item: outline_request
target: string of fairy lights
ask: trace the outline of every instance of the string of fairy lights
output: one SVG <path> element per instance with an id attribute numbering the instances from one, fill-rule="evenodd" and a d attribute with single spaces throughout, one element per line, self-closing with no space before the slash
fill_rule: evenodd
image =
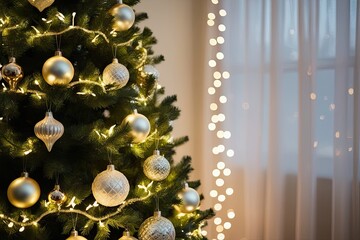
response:
<path id="1" fill-rule="evenodd" d="M 156 159 L 163 159 L 168 165 L 167 169 L 168 171 L 161 176 L 145 175 L 152 181 L 148 184 L 141 182 L 137 187 L 142 191 L 134 198 L 126 200 L 128 192 L 124 194 L 120 192 L 116 194 L 116 204 L 105 202 L 112 199 L 106 199 L 101 195 L 96 197 L 97 192 L 93 189 L 97 184 L 96 180 L 103 172 L 97 175 L 92 185 L 92 192 L 96 201 L 86 207 L 81 205 L 83 201 L 75 196 L 69 196 L 71 199 L 67 205 L 61 205 L 66 202 L 67 197 L 63 197 L 60 203 L 44 200 L 40 202 L 44 210 L 38 215 L 31 215 L 23 213 L 19 217 L 14 217 L 0 212 L 0 221 L 4 224 L 13 229 L 12 231 L 24 232 L 26 228 L 40 225 L 40 221 L 49 215 L 60 214 L 80 215 L 93 222 L 82 227 L 85 229 L 91 229 L 93 223 L 97 223 L 98 227 L 106 229 L 108 225 L 107 220 L 117 215 L 121 214 L 124 208 L 134 203 L 144 201 L 150 197 L 157 196 L 156 191 L 156 186 L 152 186 L 154 181 L 162 181 L 169 175 L 170 169 L 170 165 L 166 159 L 158 153 L 146 159 L 144 165 L 155 155 Z M 71 25 L 59 32 L 40 31 L 40 27 L 30 26 L 34 31 L 28 40 L 32 41 L 36 38 L 58 36 L 70 31 L 81 31 L 87 34 L 92 38 L 91 43 L 96 44 L 101 37 L 105 42 L 110 43 L 110 37 L 116 37 L 117 32 L 114 30 L 110 32 L 109 37 L 103 32 L 90 30 L 86 28 L 75 25 L 76 12 L 71 13 L 71 21 L 59 12 L 48 19 L 43 18 L 42 21 L 50 25 L 54 21 L 60 21 Z M 187 185 L 179 196 L 182 200 L 187 199 L 188 203 L 179 205 L 179 213 L 176 215 L 179 219 L 183 217 L 190 219 L 194 216 L 201 216 L 194 212 L 198 207 L 200 200 L 198 193 Z M 151 216 L 139 227 L 139 232 L 140 240 L 149 235 L 146 231 L 151 228 L 154 222 L 162 221 L 161 225 L 162 229 L 152 235 L 156 239 L 160 236 L 172 236 L 171 239 L 175 239 L 175 230 L 173 224 L 167 219 L 161 216 L 160 212 L 155 212 L 157 218 L 153 221 Z M 80 80 L 70 83 L 72 76 L 67 84 L 68 89 L 78 85 L 83 85 L 83 89 L 75 94 L 96 97 L 96 94 L 86 87 L 91 85 L 100 87 L 103 93 L 111 92 L 115 88 L 105 89 L 106 82 L 103 75 L 103 82 L 99 77 L 98 81 L 78 78 Z M 30 95 L 39 101 L 46 101 L 46 93 L 42 92 L 41 83 L 41 79 L 34 79 L 33 83 L 41 90 L 26 89 L 28 87 L 17 87 L 16 84 L 10 85 L 10 89 L 2 82 L 2 92 L 12 91 L 17 93 Z M 138 45 L 136 49 L 139 53 L 138 64 L 134 68 L 147 74 L 153 73 L 152 71 L 144 69 L 152 65 L 145 65 L 148 55 L 147 50 L 142 46 L 142 42 L 138 40 Z M 96 128 L 92 131 L 101 139 L 106 139 L 112 136 L 116 125 L 113 125 L 109 128 L 98 129 Z M 21 155 L 25 156 L 33 153 L 33 141 L 30 137 L 25 143 L 20 146 L 16 146 L 10 142 L 9 143 L 20 149 Z M 111 212 L 104 215 L 99 215 L 93 214 L 90 210 L 98 207 L 101 205 L 108 207 L 119 206 Z M 20 25 L 9 26 L 9 19 L 5 17 L 0 18 L 0 26 L 3 32 L 12 30 L 21 27 Z M 188 231 L 185 235 L 189 236 L 200 237 L 205 221 L 202 221 L 197 229 Z M 173 141 L 171 137 L 167 136 L 158 137 L 157 129 L 148 136 L 150 129 L 149 128 L 145 137 L 152 138 L 165 139 L 169 142 Z M 113 45 L 116 51 L 116 47 L 130 45 L 138 38 L 139 34 L 135 34 L 130 40 Z M 147 102 L 151 96 L 147 96 L 141 95 L 135 99 L 140 104 L 146 106 Z M 70 236 L 78 236 L 75 230 L 76 224 L 76 219 Z M 114 165 L 109 165 L 107 170 L 115 172 Z M 51 151 L 46 142 L 40 136 L 36 135 L 40 140 L 44 141 L 49 152 Z M 117 227 L 126 228 L 125 224 L 117 223 Z M 45 117 L 52 116 L 52 112 L 47 112 Z M 145 139 L 138 139 L 132 141 L 138 143 Z M 157 83 L 156 88 L 161 90 L 161 86 Z M 135 109 L 134 114 L 140 115 Z M 58 185 L 57 191 L 60 191 L 60 186 Z M 49 80 L 45 82 L 52 85 Z M 148 168 L 152 167 L 150 161 Z M 4 118 L 0 116 L 0 122 Z M 121 201 L 120 197 L 125 197 Z M 150 122 L 146 119 L 149 126 Z M 27 172 L 24 176 L 28 177 Z M 127 183 L 129 185 L 125 176 L 124 177 Z M 123 3 L 119 0 L 119 4 Z M 150 173 L 150 171 L 144 171 Z"/>
<path id="2" fill-rule="evenodd" d="M 152 191 L 153 181 L 146 185 L 142 183 L 136 186 L 144 192 L 143 196 L 126 200 L 117 208 L 112 212 L 102 216 L 91 215 L 88 211 L 93 208 L 100 207 L 96 200 L 93 204 L 90 204 L 83 210 L 75 208 L 81 202 L 73 195 L 70 201 L 65 207 L 60 205 L 56 206 L 45 200 L 41 203 L 46 210 L 38 216 L 30 216 L 23 214 L 18 218 L 14 218 L 5 214 L 0 212 L 0 220 L 10 228 L 15 228 L 20 232 L 24 232 L 26 227 L 39 226 L 39 222 L 48 215 L 59 214 L 78 214 L 98 223 L 99 227 L 103 227 L 105 226 L 103 222 L 112 217 L 121 213 L 124 208 L 139 201 L 144 201 L 153 195 Z M 99 37 L 102 37 L 108 44 L 110 41 L 106 34 L 100 31 L 93 31 L 80 26 L 75 26 L 75 20 L 76 12 L 72 12 L 72 18 L 71 25 L 60 32 L 42 32 L 34 26 L 31 26 L 35 33 L 30 38 L 31 42 L 34 38 L 38 38 L 61 35 L 69 31 L 81 31 L 94 36 L 91 42 L 96 45 Z M 99 80 L 99 82 L 85 79 L 80 79 L 68 85 L 68 88 L 72 88 L 77 85 L 97 85 L 106 93 L 105 87 L 104 83 Z M 46 94 L 38 90 L 26 89 L 20 86 L 15 92 L 19 94 L 32 94 L 35 99 L 43 100 Z M 3 32 L 13 30 L 19 28 L 19 25 L 9 26 L 10 19 L 6 18 L 0 18 L 0 27 L 4 27 L 2 30 Z M 33 143 L 31 139 L 29 139 L 21 146 L 23 157 L 32 153 Z M 94 130 L 99 137 L 106 138 L 111 136 L 116 125 L 114 125 L 107 129 L 103 130 L 95 129 Z M 50 24 L 55 20 L 55 18 L 65 23 L 65 17 L 60 11 L 54 15 L 54 19 L 42 19 L 45 23 Z M 140 36 L 136 33 L 131 39 L 125 42 L 117 44 L 116 47 L 129 45 Z M 143 56 L 140 60 L 139 66 L 143 65 L 146 59 L 147 55 L 146 49 L 142 47 L 141 42 L 138 47 L 144 52 Z M 96 94 L 87 89 L 76 93 L 79 95 L 90 95 L 96 98 Z M 1 85 L 3 92 L 10 91 L 14 91 L 10 89 L 3 83 Z M 41 80 L 35 79 L 33 83 L 39 87 Z M 109 34 L 115 38 L 117 34 L 116 31 L 113 31 Z M 139 99 L 139 103 L 146 103 L 146 99 Z M 0 117 L 1 122 L 4 118 Z"/>
<path id="3" fill-rule="evenodd" d="M 210 9 L 218 9 L 217 12 L 209 12 L 207 16 L 207 25 L 211 28 L 218 28 L 214 31 L 210 31 L 214 34 L 209 38 L 209 45 L 214 51 L 214 56 L 207 62 L 212 72 L 212 85 L 208 89 L 208 94 L 215 100 L 210 103 L 209 107 L 212 112 L 210 122 L 208 125 L 208 130 L 215 134 L 216 138 L 220 140 L 221 144 L 212 147 L 212 153 L 216 162 L 216 166 L 212 171 L 212 175 L 215 179 L 215 187 L 209 192 L 209 196 L 215 200 L 215 203 L 213 207 L 217 214 L 213 221 L 216 226 L 216 239 L 221 240 L 225 239 L 227 230 L 231 229 L 232 225 L 231 221 L 235 218 L 235 213 L 233 209 L 225 209 L 225 202 L 228 197 L 234 194 L 234 189 L 230 187 L 227 187 L 226 180 L 231 174 L 231 170 L 224 161 L 218 159 L 218 155 L 225 155 L 225 158 L 232 158 L 235 153 L 233 149 L 229 149 L 225 146 L 225 142 L 231 138 L 231 132 L 227 130 L 222 129 L 222 125 L 226 120 L 226 115 L 221 111 L 222 107 L 220 106 L 226 104 L 228 100 L 226 96 L 220 93 L 220 90 L 223 84 L 223 81 L 230 78 L 230 73 L 227 71 L 221 71 L 216 68 L 225 58 L 224 53 L 220 50 L 225 41 L 223 34 L 226 30 L 226 26 L 222 21 L 227 14 L 227 10 L 215 6 L 219 4 L 219 0 L 210 0 L 214 7 Z M 208 234 L 206 230 L 202 230 L 202 234 L 206 236 Z"/>

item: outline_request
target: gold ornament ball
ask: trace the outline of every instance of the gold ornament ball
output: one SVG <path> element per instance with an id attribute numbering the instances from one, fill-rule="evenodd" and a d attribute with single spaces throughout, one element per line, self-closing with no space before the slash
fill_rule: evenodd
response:
<path id="1" fill-rule="evenodd" d="M 63 134 L 64 132 L 64 127 L 62 123 L 56 120 L 53 116 L 52 112 L 48 111 L 50 112 L 46 112 L 45 118 L 37 123 L 34 128 L 34 132 L 36 136 L 44 142 L 49 152 L 51 151 L 54 144 Z"/>
<path id="2" fill-rule="evenodd" d="M 74 74 L 74 68 L 71 62 L 67 59 L 63 57 L 61 51 L 55 51 L 55 56 L 48 59 L 44 64 L 42 69 L 42 73 L 43 77 L 48 84 L 51 85 L 65 85 L 69 83 L 73 78 Z"/>
<path id="3" fill-rule="evenodd" d="M 173 225 L 171 221 L 161 216 L 161 212 L 160 211 L 156 211 L 153 216 L 145 220 L 141 225 L 139 229 L 139 240 L 153 240 L 157 239 L 166 240 L 174 240 L 175 238 L 175 230 Z"/>
<path id="4" fill-rule="evenodd" d="M 138 240 L 138 239 L 132 236 L 131 235 L 129 231 L 124 231 L 123 235 L 120 239 L 119 237 L 119 240 Z"/>
<path id="5" fill-rule="evenodd" d="M 200 202 L 200 198 L 198 192 L 194 189 L 189 187 L 187 183 L 186 182 L 185 187 L 178 195 L 178 196 L 181 200 L 181 203 L 179 207 L 181 212 L 186 213 L 190 213 L 194 211 L 199 206 Z"/>
<path id="6" fill-rule="evenodd" d="M 37 8 L 37 9 L 41 12 L 46 8 L 50 6 L 54 3 L 54 0 L 28 0 L 30 4 Z"/>
<path id="7" fill-rule="evenodd" d="M 73 230 L 70 235 L 71 236 L 66 239 L 67 240 L 88 240 L 84 237 L 79 235 L 78 232 L 79 231 Z"/>
<path id="8" fill-rule="evenodd" d="M 166 179 L 170 172 L 171 167 L 170 164 L 166 158 L 160 155 L 160 152 L 157 150 L 155 150 L 153 155 L 147 158 L 144 163 L 143 170 L 144 174 L 151 180 L 156 181 L 161 181 L 165 179 Z"/>
<path id="9" fill-rule="evenodd" d="M 132 138 L 134 143 L 139 143 L 145 141 L 145 140 L 150 132 L 150 128 L 151 126 L 149 121 L 144 115 L 140 114 L 135 110 L 134 113 L 129 115 L 124 119 L 123 124 L 127 124 L 130 126 L 130 130 L 129 134 L 130 134 Z"/>
<path id="10" fill-rule="evenodd" d="M 22 68 L 17 64 L 16 65 L 16 60 L 13 56 L 11 59 L 10 57 L 9 63 L 3 66 L 1 71 L 3 79 L 9 84 L 11 90 L 15 90 L 17 86 L 17 85 L 22 79 L 24 75 L 23 74 Z"/>
<path id="11" fill-rule="evenodd" d="M 114 17 L 113 19 L 113 23 L 112 28 L 117 31 L 123 31 L 127 30 L 133 26 L 135 19 L 135 14 L 132 8 L 125 4 L 119 3 L 118 3 L 111 8 L 109 12 Z"/>
<path id="12" fill-rule="evenodd" d="M 104 206 L 109 207 L 114 207 L 120 205 L 126 198 L 129 192 L 130 188 L 129 183 L 125 175 L 115 169 L 114 165 L 108 165 L 106 170 L 98 174 L 95 178 L 92 184 L 92 192 L 95 199 L 98 203 Z"/>
<path id="13" fill-rule="evenodd" d="M 28 208 L 34 205 L 38 200 L 40 196 L 40 188 L 37 182 L 33 179 L 29 177 L 27 172 L 24 172 L 21 177 L 16 179 L 12 181 L 8 188 L 7 192 L 7 196 L 11 204 L 18 208 Z"/>
<path id="14" fill-rule="evenodd" d="M 50 192 L 48 196 L 48 200 L 53 204 L 61 205 L 66 202 L 67 198 L 67 197 L 60 189 L 60 185 L 55 185 L 54 190 Z"/>

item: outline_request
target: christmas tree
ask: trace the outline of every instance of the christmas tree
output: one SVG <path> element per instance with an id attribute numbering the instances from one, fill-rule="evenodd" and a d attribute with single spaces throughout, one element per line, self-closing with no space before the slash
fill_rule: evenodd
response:
<path id="1" fill-rule="evenodd" d="M 171 122 L 179 118 L 180 110 L 175 106 L 176 96 L 165 96 L 164 88 L 159 85 L 159 73 L 154 66 L 164 60 L 163 56 L 154 55 L 152 47 L 157 42 L 150 29 L 138 27 L 138 23 L 148 18 L 145 13 L 137 13 L 135 6 L 140 0 L 117 1 L 112 0 L 14 0 L 0 2 L 0 60 L 3 65 L 0 96 L 0 208 L 0 239 L 93 239 L 159 239 L 163 240 L 180 239 L 207 239 L 201 235 L 201 229 L 213 215 L 213 210 L 199 210 L 200 197 L 195 189 L 200 185 L 199 181 L 188 182 L 191 169 L 191 159 L 187 156 L 176 162 L 174 156 L 176 147 L 188 141 L 187 137 L 173 139 Z"/>

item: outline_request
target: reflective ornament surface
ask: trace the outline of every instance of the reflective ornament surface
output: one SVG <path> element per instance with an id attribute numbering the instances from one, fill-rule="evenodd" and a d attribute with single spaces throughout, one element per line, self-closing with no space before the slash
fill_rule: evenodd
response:
<path id="1" fill-rule="evenodd" d="M 46 112 L 45 118 L 37 123 L 34 128 L 35 135 L 44 142 L 46 146 L 48 151 L 50 152 L 55 142 L 63 135 L 64 131 L 64 127 L 61 122 L 57 121 L 53 116 L 52 112 Z"/>
<path id="2" fill-rule="evenodd" d="M 104 206 L 108 207 L 112 207 L 120 205 L 126 198 L 129 192 L 130 188 L 129 183 L 125 175 L 115 169 L 114 165 L 108 165 L 106 170 L 98 174 L 95 178 L 92 184 L 92 192 L 95 199 L 98 203 Z"/>
<path id="3" fill-rule="evenodd" d="M 103 74 L 103 81 L 106 85 L 109 84 L 116 84 L 116 86 L 120 88 L 124 87 L 127 83 L 129 79 L 129 72 L 127 68 L 123 65 L 119 63 L 117 58 L 114 58 L 112 63 L 110 64 L 104 69 Z"/>
<path id="4" fill-rule="evenodd" d="M 77 231 L 76 230 L 72 230 L 71 235 L 70 233 L 70 237 L 69 237 L 65 240 L 88 240 L 84 237 L 79 235 Z"/>
<path id="5" fill-rule="evenodd" d="M 156 80 L 158 80 L 160 76 L 160 75 L 159 71 L 152 65 L 148 64 L 146 65 L 144 65 L 143 70 L 145 74 L 151 76 Z"/>
<path id="6" fill-rule="evenodd" d="M 143 167 L 144 174 L 151 180 L 156 181 L 161 181 L 165 179 L 166 179 L 169 174 L 171 169 L 170 164 L 166 158 L 160 155 L 160 152 L 157 150 L 155 150 L 152 156 L 148 157 L 145 161 Z"/>
<path id="7" fill-rule="evenodd" d="M 1 74 L 4 80 L 8 83 L 11 90 L 16 90 L 17 85 L 22 79 L 24 75 L 23 74 L 22 67 L 17 64 L 16 63 L 16 59 L 13 57 L 11 57 L 8 64 L 7 64 L 2 67 Z"/>
<path id="8" fill-rule="evenodd" d="M 37 8 L 37 9 L 41 12 L 46 8 L 50 6 L 54 3 L 54 0 L 28 0 L 30 4 Z"/>
<path id="9" fill-rule="evenodd" d="M 28 208 L 32 206 L 39 200 L 40 194 L 40 188 L 38 183 L 33 179 L 29 177 L 27 172 L 23 172 L 21 177 L 18 178 L 11 182 L 9 186 L 7 191 L 7 195 L 8 199 L 12 205 L 18 208 Z"/>
<path id="10" fill-rule="evenodd" d="M 55 51 L 55 56 L 48 59 L 44 64 L 42 70 L 42 74 L 45 81 L 50 85 L 65 85 L 69 83 L 73 78 L 74 74 L 74 68 L 72 64 L 69 60 L 62 56 L 62 55 L 61 51 Z"/>
<path id="11" fill-rule="evenodd" d="M 123 31 L 127 30 L 133 26 L 135 19 L 135 14 L 132 8 L 127 5 L 122 3 L 118 3 L 111 8 L 109 12 L 113 18 L 112 24 L 113 22 L 112 28 L 117 31 Z"/>
<path id="12" fill-rule="evenodd" d="M 61 205 L 66 202 L 67 198 L 67 196 L 61 191 L 60 186 L 61 185 L 55 185 L 54 190 L 49 193 L 48 198 L 48 199 L 52 204 Z"/>
<path id="13" fill-rule="evenodd" d="M 129 134 L 130 134 L 132 138 L 134 143 L 139 143 L 145 141 L 150 131 L 151 126 L 149 121 L 144 115 L 140 114 L 135 110 L 134 113 L 129 115 L 124 119 L 123 124 L 128 124 L 130 128 L 130 130 Z"/>
<path id="14" fill-rule="evenodd" d="M 190 213 L 194 211 L 199 206 L 200 202 L 200 198 L 198 192 L 194 189 L 189 187 L 187 183 L 185 184 L 185 188 L 180 192 L 178 196 L 181 200 L 181 204 L 179 206 L 180 211 L 184 213 Z"/>
<path id="15" fill-rule="evenodd" d="M 145 220 L 141 225 L 139 231 L 139 240 L 174 240 L 175 238 L 175 230 L 173 224 L 167 219 L 161 216 L 161 212 L 160 211 L 156 211 L 153 216 Z"/>

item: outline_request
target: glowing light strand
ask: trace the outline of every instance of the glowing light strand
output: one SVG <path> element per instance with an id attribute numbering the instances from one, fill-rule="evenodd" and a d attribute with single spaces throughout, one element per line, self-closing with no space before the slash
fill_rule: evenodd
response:
<path id="1" fill-rule="evenodd" d="M 69 209 L 62 209 L 50 210 L 43 213 L 32 221 L 31 220 L 30 222 L 28 217 L 26 221 L 17 221 L 16 219 L 3 215 L 5 214 L 0 214 L 0 219 L 10 221 L 11 228 L 13 225 L 17 225 L 21 227 L 26 227 L 30 226 L 35 225 L 44 218 L 49 215 L 62 213 L 65 214 L 69 214 L 76 213 L 96 222 L 102 222 L 121 213 L 124 208 L 128 206 L 137 202 L 143 201 L 149 198 L 149 197 L 153 195 L 150 193 L 146 196 L 141 198 L 136 198 L 130 199 L 126 201 L 121 205 L 117 208 L 117 210 L 113 212 L 103 216 L 97 217 L 88 213 L 85 211 L 80 210 L 71 208 Z M 123 228 L 126 226 L 122 226 Z"/>
<path id="2" fill-rule="evenodd" d="M 228 177 L 231 173 L 230 169 L 225 169 L 225 163 L 221 162 L 217 162 L 217 169 L 213 170 L 213 175 L 216 179 L 216 186 L 223 189 L 225 184 L 225 180 L 220 177 L 221 172 L 220 170 L 224 169 L 223 174 Z M 218 71 L 213 73 L 214 81 L 214 87 L 208 87 L 208 95 L 215 95 L 216 91 L 222 86 L 221 75 L 224 79 L 228 79 L 230 75 L 227 71 L 222 74 Z M 218 203 L 214 204 L 214 209 L 219 212 L 223 206 L 220 204 L 226 201 L 226 195 L 213 189 L 209 192 L 211 197 L 217 197 Z M 211 116 L 211 122 L 208 127 L 210 131 L 214 131 L 216 129 L 219 122 L 224 122 L 226 117 L 224 113 L 220 113 Z M 216 228 L 217 235 L 217 239 L 225 239 L 224 227 L 219 225 L 222 221 L 222 217 L 218 217 L 214 220 L 214 224 L 218 225 Z M 224 60 L 225 56 L 222 52 L 217 52 L 215 58 L 209 60 L 208 64 L 211 69 L 213 69 L 219 65 L 218 62 Z M 228 153 L 231 149 L 226 151 L 226 147 L 223 145 L 219 145 L 212 148 L 213 155 L 217 155 L 226 152 L 228 157 L 230 157 Z M 225 41 L 224 37 L 220 36 L 216 38 L 210 38 L 209 43 L 211 47 L 217 47 L 218 43 L 220 45 L 224 43 Z M 231 137 L 231 132 L 218 129 L 215 133 L 217 136 L 217 138 L 221 138 L 228 139 Z M 215 21 L 218 17 L 213 13 L 209 13 L 207 23 L 209 27 L 215 26 Z M 223 24 L 221 24 L 217 27 L 220 34 L 226 30 L 226 26 Z M 214 111 L 218 110 L 218 105 L 215 103 L 210 103 L 210 110 Z M 227 100 L 226 96 L 221 96 L 218 100 L 220 104 L 225 104 Z M 226 12 L 223 8 L 219 11 L 219 15 L 222 17 L 226 16 Z M 232 187 L 231 190 L 227 190 L 227 195 L 232 195 L 234 191 Z M 217 0 L 210 0 L 214 6 L 220 2 Z M 207 235 L 207 231 L 201 231 L 201 234 Z M 217 7 L 213 8 L 216 9 Z"/>
<path id="3" fill-rule="evenodd" d="M 106 34 L 100 31 L 95 30 L 91 30 L 78 26 L 69 26 L 69 27 L 63 30 L 64 31 L 56 32 L 52 32 L 38 33 L 32 37 L 35 38 L 33 39 L 37 38 L 53 36 L 61 35 L 67 32 L 74 30 L 80 30 L 87 33 L 91 34 L 98 35 L 102 36 L 104 40 L 108 43 L 110 43 L 110 41 L 106 35 Z"/>

